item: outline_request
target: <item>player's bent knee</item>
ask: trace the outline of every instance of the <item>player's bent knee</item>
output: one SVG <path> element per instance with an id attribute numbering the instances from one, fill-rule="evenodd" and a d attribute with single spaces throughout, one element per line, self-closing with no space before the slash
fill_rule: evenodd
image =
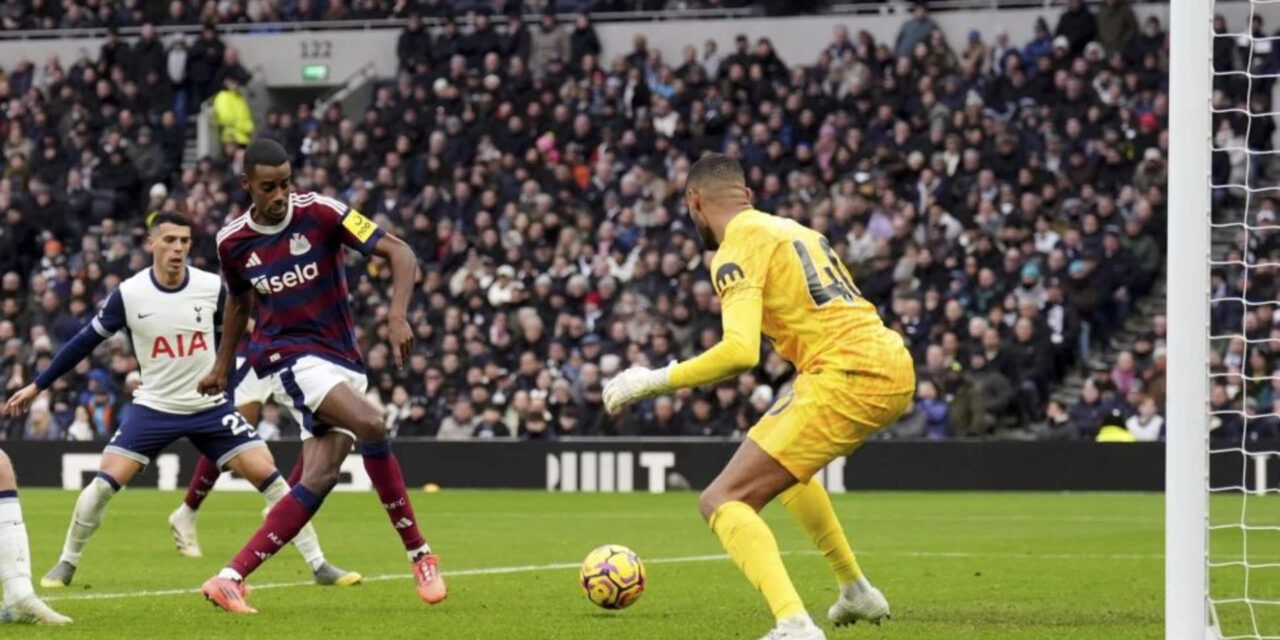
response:
<path id="1" fill-rule="evenodd" d="M 109 476 L 121 487 L 127 485 L 138 472 L 142 470 L 143 464 L 131 458 L 114 453 L 104 453 L 100 462 L 99 471 Z"/>
<path id="2" fill-rule="evenodd" d="M 320 496 L 327 495 L 336 485 L 340 476 L 340 468 L 336 466 L 329 468 L 314 468 L 310 465 L 304 468 L 302 483 L 307 489 Z"/>
<path id="3" fill-rule="evenodd" d="M 704 490 L 700 495 L 698 502 L 699 510 L 704 520 L 709 521 L 717 509 L 728 500 L 725 494 L 713 486 Z"/>
<path id="4" fill-rule="evenodd" d="M 379 416 L 367 415 L 362 415 L 352 426 L 352 430 L 356 435 L 359 442 L 379 442 L 387 439 L 388 434 L 385 422 Z"/>
<path id="5" fill-rule="evenodd" d="M 228 465 L 233 471 L 253 484 L 259 487 L 277 471 L 274 461 L 267 447 L 256 447 L 245 451 L 231 460 Z"/>

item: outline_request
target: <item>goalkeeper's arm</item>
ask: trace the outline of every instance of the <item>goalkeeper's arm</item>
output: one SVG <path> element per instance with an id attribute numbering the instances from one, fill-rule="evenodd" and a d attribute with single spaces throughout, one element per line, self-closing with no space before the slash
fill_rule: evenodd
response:
<path id="1" fill-rule="evenodd" d="M 685 362 L 673 364 L 669 368 L 669 386 L 673 388 L 697 387 L 715 382 L 751 369 L 759 362 L 762 315 L 762 300 L 758 290 L 746 290 L 722 302 L 722 315 L 723 339 L 712 348 Z"/>
<path id="2" fill-rule="evenodd" d="M 718 381 L 753 368 L 759 360 L 762 313 L 762 300 L 759 289 L 746 289 L 722 301 L 722 324 L 724 336 L 718 344 L 693 359 L 656 370 L 634 367 L 618 375 L 606 385 L 603 393 L 606 410 L 615 414 L 621 407 L 638 400 L 671 392 L 675 389 L 700 386 Z"/>

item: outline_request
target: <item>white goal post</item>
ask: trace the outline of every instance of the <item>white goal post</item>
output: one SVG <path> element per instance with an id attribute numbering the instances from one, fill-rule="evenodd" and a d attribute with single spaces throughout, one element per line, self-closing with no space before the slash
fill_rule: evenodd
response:
<path id="1" fill-rule="evenodd" d="M 1168 333 L 1169 351 L 1167 413 L 1165 569 L 1165 640 L 1202 640 L 1219 637 L 1210 624 L 1208 600 L 1209 415 L 1208 404 L 1210 238 L 1211 106 L 1214 1 L 1210 0 L 1172 0 L 1170 24 L 1170 132 L 1168 267 Z"/>

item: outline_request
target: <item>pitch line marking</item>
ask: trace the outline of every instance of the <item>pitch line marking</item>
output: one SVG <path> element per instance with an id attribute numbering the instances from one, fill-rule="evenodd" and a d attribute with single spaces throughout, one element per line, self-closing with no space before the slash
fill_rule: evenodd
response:
<path id="1" fill-rule="evenodd" d="M 1079 553 L 1033 554 L 971 552 L 859 551 L 858 556 L 888 556 L 934 558 L 988 558 L 1040 560 L 1163 560 L 1164 554 L 1123 554 Z M 200 594 L 200 588 L 174 589 L 66 595 L 41 595 L 45 601 L 103 600 L 142 597 L 155 597 Z M 581 562 L 563 562 L 537 565 L 519 565 L 500 567 L 488 567 L 442 571 L 445 577 L 494 575 L 572 569 L 580 567 Z M 728 560 L 726 553 L 697 555 L 650 559 L 643 561 L 649 565 L 690 563 Z M 289 588 L 315 585 L 313 580 L 256 584 L 250 583 L 254 591 L 269 589 Z M 365 582 L 412 579 L 412 574 L 386 574 L 364 577 Z M 820 555 L 816 550 L 800 551 L 783 551 L 781 555 Z"/>

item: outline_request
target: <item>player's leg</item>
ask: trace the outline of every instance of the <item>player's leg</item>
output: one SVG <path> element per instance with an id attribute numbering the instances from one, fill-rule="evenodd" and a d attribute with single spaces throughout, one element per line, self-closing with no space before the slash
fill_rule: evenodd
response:
<path id="1" fill-rule="evenodd" d="M 438 569 L 438 560 L 419 530 L 415 514 L 407 492 L 400 465 L 391 448 L 391 442 L 379 412 L 347 381 L 332 387 L 325 395 L 316 412 L 317 419 L 327 424 L 340 425 L 349 429 L 355 434 L 366 471 L 393 526 L 401 538 L 409 559 L 413 563 L 415 579 L 420 597 L 433 605 L 447 597 L 447 589 Z M 310 468 L 318 463 L 307 450 L 307 469 L 303 472 L 304 479 L 310 475 Z"/>
<path id="2" fill-rule="evenodd" d="M 258 612 L 244 601 L 249 592 L 243 581 L 264 562 L 295 537 L 311 519 L 322 503 L 323 498 L 336 483 L 341 462 L 349 452 L 353 442 L 349 434 L 334 430 L 304 442 L 309 464 L 302 480 L 272 506 L 261 526 L 230 562 L 216 575 L 205 582 L 201 589 L 206 598 L 222 609 L 232 613 L 249 614 Z M 310 427 L 309 416 L 303 426 Z"/>
<path id="3" fill-rule="evenodd" d="M 41 579 L 41 586 L 47 588 L 65 587 L 70 584 L 81 561 L 84 548 L 101 523 L 107 504 L 164 446 L 156 447 L 147 445 L 148 439 L 132 439 L 124 430 L 129 427 L 126 422 L 103 453 L 98 472 L 78 496 L 59 560 Z M 141 407 L 135 407 L 132 414 L 136 415 Z"/>
<path id="4" fill-rule="evenodd" d="M 191 478 L 183 501 L 173 513 L 167 518 L 175 546 L 180 555 L 196 558 L 202 557 L 202 551 L 199 544 L 196 526 L 197 513 L 203 501 L 213 489 L 221 472 L 214 461 L 205 456 L 201 455 Z"/>
<path id="5" fill-rule="evenodd" d="M 741 444 L 732 459 L 700 496 L 699 509 L 730 556 L 751 583 L 765 598 L 778 624 L 767 638 L 817 640 L 825 637 L 811 620 L 785 568 L 774 536 L 758 512 L 770 501 L 796 482 L 796 477 L 749 438 Z"/>
<path id="6" fill-rule="evenodd" d="M 268 514 L 277 502 L 288 494 L 291 489 L 281 476 L 268 449 L 264 446 L 246 450 L 229 460 L 227 464 L 233 471 L 253 484 L 259 490 L 267 504 Z M 312 524 L 308 521 L 295 536 L 292 541 L 308 565 L 317 583 L 322 585 L 347 586 L 359 583 L 363 579 L 359 573 L 343 570 L 327 562 Z"/>
<path id="7" fill-rule="evenodd" d="M 4 452 L 0 450 L 0 582 L 3 586 L 3 607 L 0 611 L 0 621 L 45 624 L 68 624 L 71 619 L 53 610 L 35 595 L 31 579 L 30 557 L 27 534 L 19 501 L 15 474 L 10 460 Z"/>
<path id="8" fill-rule="evenodd" d="M 838 626 L 865 620 L 877 623 L 890 615 L 888 600 L 866 578 L 858 563 L 825 489 L 810 477 L 834 459 L 850 455 L 871 435 L 893 422 L 911 403 L 912 392 L 883 395 L 862 394 L 841 375 L 798 376 L 794 399 L 766 415 L 751 436 L 802 481 L 780 495 L 781 501 L 799 525 L 828 560 L 840 586 L 840 598 L 828 609 L 828 617 Z M 789 423 L 805 425 L 801 431 L 786 428 Z"/>

